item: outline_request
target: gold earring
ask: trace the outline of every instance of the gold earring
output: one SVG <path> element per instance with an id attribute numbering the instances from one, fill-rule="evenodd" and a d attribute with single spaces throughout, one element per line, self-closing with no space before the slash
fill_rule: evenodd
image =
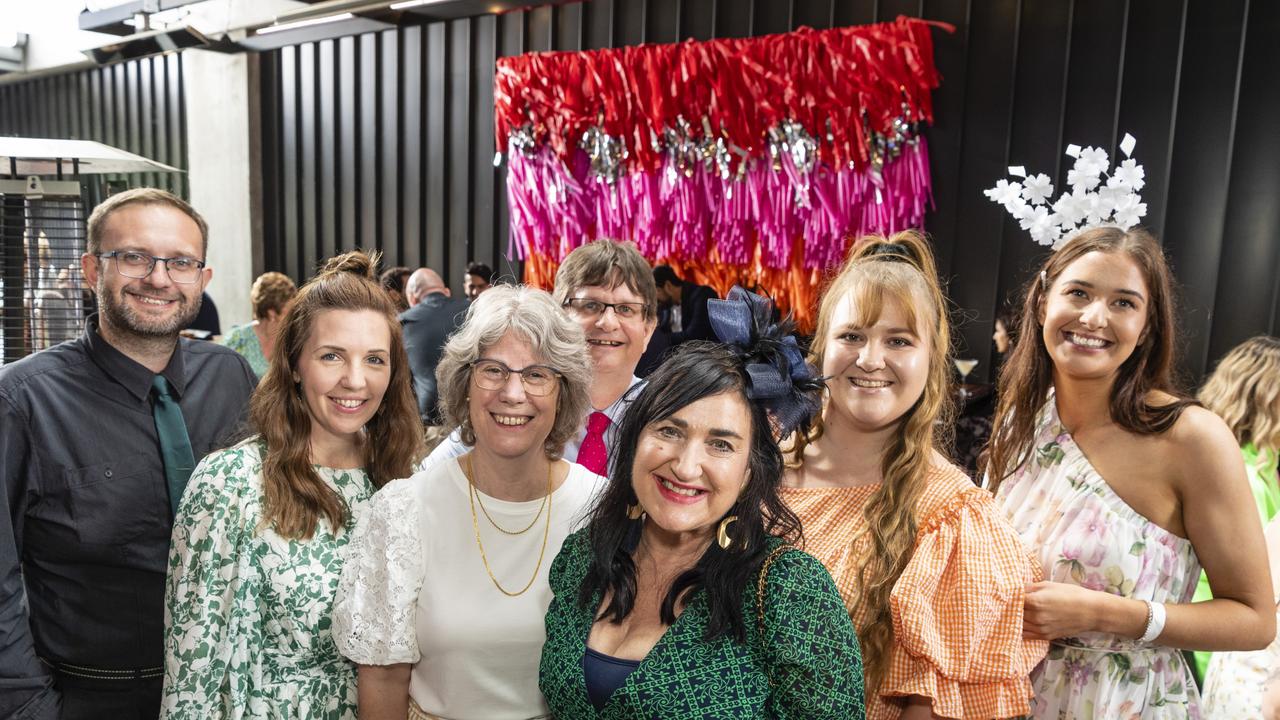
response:
<path id="1" fill-rule="evenodd" d="M 728 527 L 739 520 L 736 515 L 724 518 L 719 525 L 717 533 L 717 541 L 720 547 L 727 550 L 732 543 L 732 539 L 728 536 Z"/>
<path id="2" fill-rule="evenodd" d="M 640 519 L 644 516 L 645 512 L 642 506 L 637 503 L 637 504 L 627 506 L 627 516 L 629 520 L 636 520 Z"/>

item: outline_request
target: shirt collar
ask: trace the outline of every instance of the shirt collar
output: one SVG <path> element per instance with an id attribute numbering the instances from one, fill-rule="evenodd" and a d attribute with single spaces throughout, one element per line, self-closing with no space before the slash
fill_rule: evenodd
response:
<path id="1" fill-rule="evenodd" d="M 611 424 L 617 424 L 624 415 L 626 410 L 638 395 L 645 381 L 640 378 L 633 375 L 631 382 L 627 390 L 612 404 L 603 410 L 604 414 L 609 417 Z"/>
<path id="2" fill-rule="evenodd" d="M 99 316 L 95 314 L 88 318 L 85 328 L 85 340 L 90 356 L 99 367 L 140 401 L 148 400 L 151 392 L 154 374 L 147 368 L 130 358 L 99 334 Z M 185 373 L 182 341 L 180 337 L 168 363 L 161 373 L 168 381 L 174 395 L 180 400 L 185 388 Z"/>

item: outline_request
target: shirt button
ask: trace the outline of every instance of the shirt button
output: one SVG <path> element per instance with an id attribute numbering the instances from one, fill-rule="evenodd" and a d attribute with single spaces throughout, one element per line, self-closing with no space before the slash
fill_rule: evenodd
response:
<path id="1" fill-rule="evenodd" d="M 104 472 L 105 476 L 105 477 L 110 478 L 114 475 L 113 474 L 112 470 L 108 469 Z"/>

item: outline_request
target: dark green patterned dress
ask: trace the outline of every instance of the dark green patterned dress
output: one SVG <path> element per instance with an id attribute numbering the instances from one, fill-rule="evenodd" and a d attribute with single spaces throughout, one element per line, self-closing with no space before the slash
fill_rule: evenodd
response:
<path id="1" fill-rule="evenodd" d="M 820 562 L 799 550 L 782 553 L 769 568 L 765 596 L 764 639 L 760 635 L 754 587 L 743 600 L 743 616 L 747 626 L 747 642 L 743 645 L 726 636 L 709 642 L 704 638 L 709 617 L 705 591 L 695 594 L 679 617 L 599 713 L 588 698 L 582 662 L 599 597 L 586 609 L 577 602 L 578 590 L 592 560 L 586 529 L 570 535 L 550 569 L 550 582 L 554 595 L 546 620 L 547 636 L 540 665 L 540 687 L 556 719 L 600 718 L 609 720 L 714 718 L 718 720 L 749 718 L 860 719 L 864 717 L 862 666 L 855 631 L 832 579 Z"/>

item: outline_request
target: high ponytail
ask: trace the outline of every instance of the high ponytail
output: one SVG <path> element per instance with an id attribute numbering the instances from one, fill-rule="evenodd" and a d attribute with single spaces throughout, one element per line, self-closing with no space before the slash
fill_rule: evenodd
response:
<path id="1" fill-rule="evenodd" d="M 930 345 L 928 375 L 920 400 L 900 419 L 881 457 L 882 482 L 864 506 L 865 526 L 851 542 L 858 542 L 863 532 L 871 535 L 871 553 L 859 560 L 857 575 L 865 621 L 857 630 L 862 648 L 868 692 L 873 692 L 885 674 L 894 637 L 890 605 L 890 593 L 913 555 L 919 522 L 914 510 L 924 490 L 935 451 L 948 448 L 954 410 L 950 395 L 950 333 L 946 302 L 927 237 L 914 229 L 886 237 L 873 235 L 860 241 L 822 298 L 810 358 L 821 370 L 834 314 L 840 303 L 854 304 L 854 322 L 861 327 L 876 323 L 887 301 L 896 301 L 907 314 L 907 321 Z M 790 465 L 799 466 L 805 446 L 821 437 L 823 427 L 821 415 L 808 433 L 798 435 L 790 452 Z"/>

